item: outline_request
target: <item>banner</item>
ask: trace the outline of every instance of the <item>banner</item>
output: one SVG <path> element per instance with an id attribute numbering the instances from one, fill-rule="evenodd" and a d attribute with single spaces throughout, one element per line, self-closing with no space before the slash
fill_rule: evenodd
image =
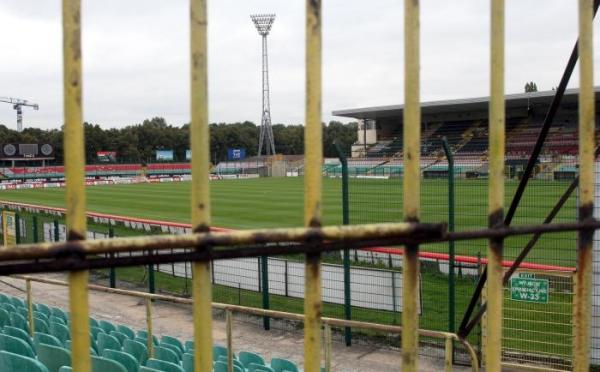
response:
<path id="1" fill-rule="evenodd" d="M 114 151 L 98 151 L 97 154 L 97 158 L 98 162 L 102 162 L 107 163 L 112 162 L 116 162 L 117 153 Z"/>
<path id="2" fill-rule="evenodd" d="M 16 244 L 16 213 L 8 211 L 3 211 L 2 219 L 3 227 L 3 235 L 4 239 L 3 243 L 5 246 L 12 245 Z"/>
<path id="3" fill-rule="evenodd" d="M 173 150 L 156 150 L 156 160 L 159 161 L 173 161 L 174 157 L 173 152 Z"/>
<path id="4" fill-rule="evenodd" d="M 189 150 L 186 150 L 186 160 L 191 160 L 191 150 L 187 149 Z"/>
<path id="5" fill-rule="evenodd" d="M 241 160 L 245 159 L 246 155 L 246 149 L 234 149 L 228 148 L 228 160 Z"/>

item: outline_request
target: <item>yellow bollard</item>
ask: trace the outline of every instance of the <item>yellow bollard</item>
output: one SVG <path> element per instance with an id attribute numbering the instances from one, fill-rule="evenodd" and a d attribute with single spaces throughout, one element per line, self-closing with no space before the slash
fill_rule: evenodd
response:
<path id="1" fill-rule="evenodd" d="M 85 213 L 86 203 L 84 184 L 85 180 L 84 168 L 85 164 L 84 137 L 82 114 L 81 33 L 81 7 L 80 0 L 62 0 L 62 19 L 63 23 L 64 113 L 65 117 L 64 136 L 64 147 L 66 190 L 66 220 L 69 240 L 84 240 L 86 235 L 86 217 Z M 72 344 L 72 367 L 74 372 L 91 372 L 88 291 L 88 271 L 74 271 L 69 274 L 69 293 L 71 320 L 70 324 Z"/>
<path id="2" fill-rule="evenodd" d="M 595 108 L 593 79 L 593 0 L 579 0 L 579 50 L 580 82 L 579 105 L 579 148 L 580 174 L 579 193 L 580 197 L 579 214 L 580 222 L 593 218 L 594 200 L 594 168 Z M 592 283 L 592 249 L 594 230 L 583 230 L 579 232 L 577 255 L 577 269 L 575 275 L 575 287 L 573 313 L 573 370 L 577 372 L 589 371 L 591 291 Z"/>
<path id="3" fill-rule="evenodd" d="M 321 0 L 306 0 L 306 98 L 305 131 L 305 148 L 304 213 L 306 226 L 320 226 L 322 210 L 322 178 L 321 170 L 323 158 L 322 145 L 321 99 L 322 95 L 321 62 Z M 322 298 L 321 273 L 321 255 L 317 253 L 306 254 L 305 277 L 305 290 L 304 311 L 305 315 L 304 348 L 305 372 L 320 372 Z"/>
<path id="4" fill-rule="evenodd" d="M 232 326 L 233 328 L 232 322 L 233 322 L 231 310 L 227 309 L 226 312 L 226 325 L 227 347 L 227 358 L 228 372 L 233 372 L 233 348 L 232 331 L 233 333 Z"/>
<path id="5" fill-rule="evenodd" d="M 35 326 L 33 316 L 33 311 L 32 290 L 31 280 L 26 280 L 26 291 L 27 299 L 28 313 L 29 329 L 30 337 L 33 337 L 35 330 Z"/>
<path id="6" fill-rule="evenodd" d="M 208 231 L 210 225 L 209 154 L 208 101 L 207 40 L 207 7 L 206 0 L 190 0 L 190 23 L 191 43 L 190 47 L 191 69 L 191 106 L 190 147 L 192 151 L 191 168 L 192 173 L 191 200 L 191 221 L 195 232 Z M 194 331 L 195 347 L 194 351 L 195 367 L 195 372 L 212 372 L 213 364 L 212 350 L 213 346 L 212 335 L 212 312 L 211 308 L 212 296 L 210 265 L 208 261 L 193 262 L 192 296 L 194 303 Z"/>
<path id="7" fill-rule="evenodd" d="M 403 211 L 405 221 L 414 222 L 420 219 L 420 145 L 421 125 L 420 102 L 420 61 L 419 0 L 405 0 L 405 16 L 404 23 L 405 45 L 405 83 L 404 87 L 405 101 L 405 106 L 403 114 L 403 141 L 404 163 L 403 192 Z M 418 311 L 419 245 L 407 245 L 405 249 L 403 265 L 403 281 L 402 338 L 402 371 L 413 372 L 418 371 L 418 349 L 419 337 L 418 333 L 419 323 Z"/>
<path id="8" fill-rule="evenodd" d="M 154 358 L 154 348 L 153 335 L 152 312 L 152 301 L 149 297 L 145 299 L 146 315 L 147 337 L 147 346 L 149 358 Z"/>
<path id="9" fill-rule="evenodd" d="M 504 182 L 505 123 L 504 70 L 504 0 L 492 0 L 491 19 L 491 85 L 489 123 L 489 155 L 488 208 L 488 221 L 491 228 L 503 226 Z M 490 239 L 487 254 L 488 258 L 487 309 L 487 334 L 485 354 L 486 366 L 486 371 L 496 372 L 501 370 L 502 331 L 503 283 L 503 270 L 502 266 L 503 248 L 503 239 Z"/>

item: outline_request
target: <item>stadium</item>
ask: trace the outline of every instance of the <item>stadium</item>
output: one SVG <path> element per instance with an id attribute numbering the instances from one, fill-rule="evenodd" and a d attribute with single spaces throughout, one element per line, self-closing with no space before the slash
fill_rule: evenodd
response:
<path id="1" fill-rule="evenodd" d="M 592 1 L 581 1 L 582 26 L 579 42 L 559 84 L 554 90 L 507 94 L 502 84 L 504 64 L 491 63 L 491 96 L 420 103 L 418 77 L 418 37 L 406 43 L 406 95 L 404 104 L 334 110 L 331 115 L 356 122 L 354 142 L 347 147 L 338 139 L 327 139 L 337 152 L 335 157 L 323 156 L 323 126 L 321 122 L 320 1 L 307 1 L 307 76 L 304 154 L 277 154 L 263 78 L 263 113 L 257 154 L 246 156 L 247 148 L 227 148 L 227 161 L 211 155 L 207 103 L 206 3 L 191 1 L 191 121 L 187 148 L 155 147 L 151 159 L 120 162 L 114 148 L 89 148 L 81 118 L 81 50 L 79 0 L 64 0 L 65 127 L 63 143 L 0 141 L 0 239 L 0 371 L 65 372 L 202 372 L 432 371 L 600 371 L 600 243 L 596 234 L 600 212 L 594 203 L 600 193 L 599 163 L 600 90 L 590 77 Z M 407 34 L 418 31 L 418 2 L 406 1 Z M 274 15 L 251 16 L 265 44 Z M 580 88 L 566 89 L 579 58 Z M 504 17 L 502 2 L 495 0 L 492 26 Z M 505 43 L 502 32 L 492 38 L 492 55 Z"/>

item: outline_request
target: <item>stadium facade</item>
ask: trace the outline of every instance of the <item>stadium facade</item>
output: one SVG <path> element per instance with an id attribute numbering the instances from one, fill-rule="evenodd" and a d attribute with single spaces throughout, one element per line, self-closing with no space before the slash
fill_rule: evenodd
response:
<path id="1" fill-rule="evenodd" d="M 439 142 L 444 135 L 457 156 L 485 156 L 488 148 L 488 117 L 489 97 L 472 98 L 426 102 L 421 105 L 422 117 L 422 153 L 424 157 L 436 155 L 441 150 Z M 402 158 L 403 116 L 404 105 L 391 105 L 339 110 L 333 112 L 333 116 L 359 119 L 358 139 L 352 149 L 352 158 L 363 157 L 376 158 L 381 157 Z M 547 111 L 554 97 L 555 91 L 543 91 L 506 95 L 506 159 L 526 158 L 533 147 Z M 578 124 L 578 89 L 571 89 L 566 91 L 543 150 L 543 156 L 564 157 L 572 157 L 577 154 Z M 600 99 L 600 87 L 596 87 L 596 122 L 599 127 Z"/>

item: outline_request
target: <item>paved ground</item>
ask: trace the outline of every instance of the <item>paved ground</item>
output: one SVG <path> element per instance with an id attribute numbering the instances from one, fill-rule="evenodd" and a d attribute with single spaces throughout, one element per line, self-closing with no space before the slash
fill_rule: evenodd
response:
<path id="1" fill-rule="evenodd" d="M 236 319 L 234 323 L 234 350 L 244 350 L 258 352 L 267 358 L 282 357 L 301 363 L 303 358 L 303 345 L 302 333 L 297 331 L 282 331 L 278 330 L 264 331 L 260 326 Z M 332 363 L 334 371 L 346 372 L 355 371 L 400 371 L 400 354 L 398 349 L 360 345 L 347 348 L 342 343 L 334 343 Z M 127 324 L 137 329 L 146 328 L 144 301 L 130 297 L 90 291 L 90 309 L 92 317 Z M 191 306 L 160 302 L 154 302 L 153 328 L 156 335 L 168 334 L 186 340 L 192 339 L 192 325 Z M 33 283 L 34 301 L 65 308 L 67 303 L 67 288 L 39 283 Z M 0 279 L 0 292 L 23 297 L 25 285 L 23 280 L 5 277 Z M 215 343 L 226 344 L 225 321 L 217 318 L 213 323 L 213 334 Z M 420 358 L 420 371 L 443 371 L 443 360 Z M 66 277 L 61 274 L 48 274 L 44 276 L 62 280 Z M 455 371 L 469 371 L 471 368 L 455 367 Z"/>

